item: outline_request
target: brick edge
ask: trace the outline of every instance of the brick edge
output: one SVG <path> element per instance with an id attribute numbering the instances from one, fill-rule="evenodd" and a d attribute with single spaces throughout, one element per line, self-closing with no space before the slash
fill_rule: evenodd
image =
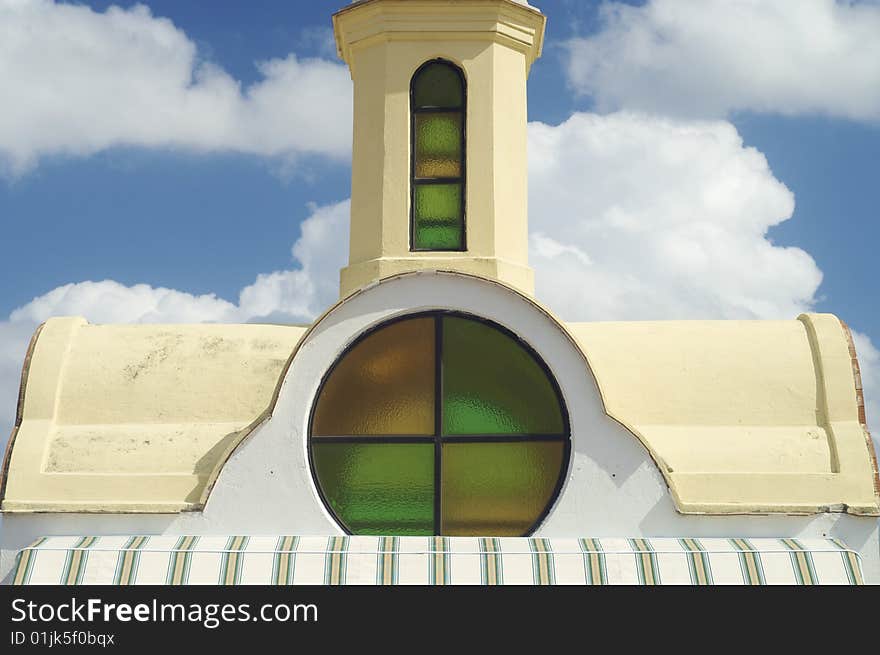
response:
<path id="1" fill-rule="evenodd" d="M 875 494 L 880 498 L 880 469 L 878 469 L 878 461 L 872 437 L 868 428 L 861 374 L 854 342 L 851 331 L 846 322 L 840 320 L 841 325 L 845 334 L 851 359 L 858 411 L 858 419 L 863 429 L 869 454 L 872 461 Z"/>

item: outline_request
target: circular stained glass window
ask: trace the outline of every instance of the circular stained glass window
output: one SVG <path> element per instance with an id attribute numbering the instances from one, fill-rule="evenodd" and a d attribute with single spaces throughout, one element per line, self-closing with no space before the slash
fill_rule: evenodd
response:
<path id="1" fill-rule="evenodd" d="M 530 534 L 549 510 L 560 489 L 568 466 L 570 439 L 567 415 L 557 384 L 540 358 L 524 343 L 500 326 L 472 316 L 447 312 L 412 315 L 381 325 L 358 339 L 337 361 L 323 382 L 313 409 L 309 449 L 315 481 L 328 508 L 348 533 L 374 535 L 451 535 L 520 536 Z"/>

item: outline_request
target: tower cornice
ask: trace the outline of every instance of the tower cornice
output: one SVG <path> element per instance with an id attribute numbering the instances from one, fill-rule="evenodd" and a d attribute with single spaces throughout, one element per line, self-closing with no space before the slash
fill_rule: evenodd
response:
<path id="1" fill-rule="evenodd" d="M 497 42 L 523 53 L 529 67 L 542 53 L 546 17 L 540 11 L 512 0 L 363 0 L 346 7 L 335 14 L 333 20 L 338 55 L 351 66 L 353 62 L 352 51 L 379 42 L 402 41 L 460 40 Z"/>

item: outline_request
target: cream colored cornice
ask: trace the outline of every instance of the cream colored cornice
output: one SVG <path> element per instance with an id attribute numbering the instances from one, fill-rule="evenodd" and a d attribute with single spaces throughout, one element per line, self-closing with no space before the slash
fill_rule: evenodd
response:
<path id="1" fill-rule="evenodd" d="M 469 40 L 482 40 L 498 42 L 523 53 L 529 66 L 541 55 L 546 17 L 537 10 L 509 0 L 367 0 L 347 7 L 334 15 L 333 20 L 338 55 L 351 66 L 353 50 L 384 41 Z"/>

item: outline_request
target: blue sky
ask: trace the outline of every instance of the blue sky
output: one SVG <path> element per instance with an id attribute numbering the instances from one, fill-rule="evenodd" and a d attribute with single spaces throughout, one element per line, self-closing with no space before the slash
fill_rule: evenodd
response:
<path id="1" fill-rule="evenodd" d="M 771 2 L 745 12 L 738 2 L 661 0 L 606 4 L 582 0 L 545 0 L 538 5 L 550 17 L 544 56 L 531 70 L 529 103 L 532 149 L 540 148 L 530 184 L 534 263 L 551 305 L 577 305 L 576 320 L 631 318 L 792 318 L 801 310 L 836 312 L 857 331 L 866 377 L 875 381 L 880 327 L 874 256 L 880 237 L 876 163 L 880 150 L 880 69 L 879 3 Z M 331 48 L 330 15 L 341 2 L 201 2 L 154 0 L 139 10 L 130 2 L 91 2 L 65 6 L 45 0 L 0 0 L 8 25 L 77 31 L 101 52 L 86 58 L 56 40 L 0 50 L 0 77 L 8 76 L 6 109 L 0 109 L 0 210 L 5 248 L 0 263 L 0 321 L 0 341 L 5 340 L 5 403 L 0 421 L 9 420 L 25 333 L 50 313 L 83 313 L 91 320 L 254 320 L 266 315 L 305 319 L 333 298 L 312 288 L 319 273 L 331 290 L 341 246 L 301 236 L 302 221 L 342 220 L 349 191 L 350 96 L 343 91 L 347 77 Z M 309 78 L 284 101 L 297 104 L 297 114 L 256 107 L 245 91 L 219 91 L 215 98 L 232 98 L 229 121 L 212 132 L 187 115 L 169 117 L 167 138 L 154 109 L 141 116 L 140 87 L 167 92 L 173 104 L 201 83 L 203 71 L 242 90 L 265 84 L 283 95 L 285 80 Z M 702 198 L 700 188 L 723 189 L 726 174 L 744 176 L 731 197 L 743 206 L 717 220 L 717 228 L 730 237 L 730 261 L 720 263 L 717 238 L 701 237 L 719 201 Z M 184 310 L 140 309 L 128 289 L 139 284 L 179 291 Z M 688 261 L 675 276 L 642 263 L 638 248 L 654 249 L 682 254 Z M 246 312 L 239 299 L 242 289 L 293 268 L 299 277 L 276 277 L 271 299 L 256 288 L 260 309 Z M 559 183 L 596 197 L 565 208 L 547 200 Z M 610 189 L 655 187 L 643 204 L 619 206 Z M 688 166 L 655 155 L 696 134 L 701 138 L 680 151 L 692 159 Z M 117 282 L 113 295 L 89 286 L 46 297 L 60 286 L 105 280 Z M 561 243 L 577 244 L 570 267 L 549 270 Z M 629 171 L 637 163 L 624 188 L 596 174 L 600 166 Z M 228 302 L 200 314 L 189 299 L 207 294 Z M 193 74 L 180 89 L 162 76 L 176 65 Z M 583 263 L 588 290 L 564 291 Z M 36 107 L 2 121 L 18 97 Z M 584 150 L 565 152 L 558 136 L 564 133 Z M 622 212 L 635 227 L 621 233 L 615 218 Z M 613 264 L 591 246 L 599 243 L 617 255 Z M 273 74 L 255 64 L 272 60 L 284 63 Z M 109 71 L 115 61 L 134 62 L 132 70 Z M 56 98 L 50 110 L 38 104 L 47 90 Z M 238 125 L 234 117 L 253 110 L 252 124 Z M 580 219 L 586 227 L 573 236 L 565 232 Z M 650 203 L 663 202 L 654 227 Z M 109 311 L 110 303 L 129 304 L 131 311 Z M 125 86 L 144 69 L 143 85 Z M 191 63 L 181 63 L 188 46 L 196 53 Z M 599 134 L 611 141 L 591 151 Z M 813 35 L 834 32 L 825 44 Z M 302 260 L 312 243 L 314 262 Z M 65 114 L 83 116 L 66 126 Z"/>

